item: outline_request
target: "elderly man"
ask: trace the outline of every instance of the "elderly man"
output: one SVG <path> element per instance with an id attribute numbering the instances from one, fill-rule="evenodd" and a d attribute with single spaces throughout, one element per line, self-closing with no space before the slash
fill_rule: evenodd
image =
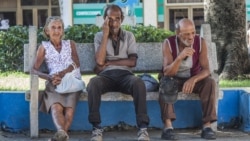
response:
<path id="1" fill-rule="evenodd" d="M 98 32 L 95 36 L 94 42 L 95 44 L 95 51 L 96 53 L 95 58 L 97 65 L 95 69 L 98 75 L 90 80 L 87 87 L 88 94 L 89 112 L 89 121 L 93 126 L 92 136 L 91 141 L 102 141 L 102 130 L 100 126 L 101 121 L 100 114 L 99 110 L 101 101 L 101 95 L 107 92 L 113 91 L 117 91 L 129 94 L 133 96 L 136 116 L 137 125 L 139 129 L 138 134 L 138 141 L 150 141 L 147 131 L 147 127 L 149 123 L 149 118 L 147 114 L 146 101 L 146 90 L 144 82 L 138 77 L 137 77 L 132 73 L 131 68 L 136 66 L 137 57 L 136 48 L 136 44 L 134 35 L 130 32 L 121 29 L 121 24 L 124 18 L 124 16 L 120 7 L 116 5 L 109 5 L 104 12 L 104 21 L 103 28 L 102 32 Z"/>
<path id="2" fill-rule="evenodd" d="M 197 93 L 200 97 L 202 108 L 202 117 L 203 125 L 201 135 L 202 138 L 209 139 L 216 139 L 216 134 L 211 128 L 211 123 L 217 120 L 215 102 L 215 81 L 210 77 L 210 73 L 208 60 L 207 55 L 207 47 L 204 39 L 196 34 L 195 26 L 192 20 L 184 18 L 179 21 L 176 25 L 176 35 L 168 38 L 164 41 L 163 46 L 163 66 L 162 75 L 165 77 L 170 77 L 177 82 L 177 87 L 178 91 L 181 91 L 186 94 Z M 173 103 L 166 102 L 168 98 L 163 96 L 165 95 L 160 95 L 159 100 L 161 110 L 161 114 L 162 120 L 164 124 L 164 128 L 162 133 L 161 138 L 167 140 L 176 140 L 177 138 L 173 131 L 172 121 L 176 119 Z M 178 98 L 175 96 L 175 100 Z"/>

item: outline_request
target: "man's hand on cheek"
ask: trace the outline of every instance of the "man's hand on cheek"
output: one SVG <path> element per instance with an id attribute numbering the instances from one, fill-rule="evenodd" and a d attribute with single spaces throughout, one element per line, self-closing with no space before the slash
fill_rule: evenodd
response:
<path id="1" fill-rule="evenodd" d="M 109 19 L 107 15 L 106 17 L 103 24 L 102 28 L 104 36 L 106 35 L 107 37 L 109 34 Z"/>

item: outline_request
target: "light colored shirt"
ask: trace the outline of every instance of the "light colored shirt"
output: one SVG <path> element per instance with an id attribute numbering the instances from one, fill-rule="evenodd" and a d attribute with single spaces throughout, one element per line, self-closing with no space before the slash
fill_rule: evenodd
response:
<path id="1" fill-rule="evenodd" d="M 114 48 L 112 44 L 112 40 L 109 38 L 108 38 L 106 54 L 106 60 L 116 60 L 125 59 L 129 58 L 130 55 L 136 55 L 137 57 L 137 50 L 135 38 L 133 34 L 134 33 L 128 32 L 130 31 L 121 30 L 120 36 L 124 37 L 120 40 L 119 52 L 118 55 L 115 55 L 114 50 Z M 97 51 L 101 44 L 102 39 L 103 35 L 103 32 L 98 32 L 95 36 L 94 41 L 95 51 Z M 131 71 L 132 68 L 131 68 L 127 66 L 118 66 L 110 65 L 106 67 L 104 71 L 108 70 L 119 69 Z"/>
<path id="2" fill-rule="evenodd" d="M 195 35 L 194 42 L 192 46 L 190 47 L 193 48 L 195 51 L 194 55 L 186 58 L 188 59 L 182 60 L 182 61 L 177 72 L 176 76 L 182 78 L 188 78 L 197 74 L 201 71 L 201 68 L 199 62 L 199 57 L 201 50 L 201 37 L 197 35 Z M 177 59 L 176 58 L 180 53 L 177 38 L 177 36 L 172 36 L 168 38 L 167 39 L 169 46 L 171 52 L 173 56 L 173 59 Z"/>
<path id="3" fill-rule="evenodd" d="M 70 40 L 62 40 L 61 42 L 62 48 L 60 52 L 58 52 L 50 41 L 43 41 L 42 44 L 45 49 L 45 59 L 49 72 L 50 76 L 51 75 L 55 74 L 65 69 L 70 66 L 73 62 L 71 52 L 72 52 L 71 47 Z M 74 73 L 75 77 L 80 78 L 81 78 L 80 70 L 79 68 L 75 68 L 78 70 L 74 71 Z"/>

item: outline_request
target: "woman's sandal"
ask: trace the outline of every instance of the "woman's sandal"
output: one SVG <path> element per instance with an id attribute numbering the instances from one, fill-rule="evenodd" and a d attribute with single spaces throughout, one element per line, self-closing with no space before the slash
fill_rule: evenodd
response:
<path id="1" fill-rule="evenodd" d="M 56 132 L 52 138 L 47 141 L 68 141 L 69 137 L 67 133 L 63 130 L 60 130 Z"/>

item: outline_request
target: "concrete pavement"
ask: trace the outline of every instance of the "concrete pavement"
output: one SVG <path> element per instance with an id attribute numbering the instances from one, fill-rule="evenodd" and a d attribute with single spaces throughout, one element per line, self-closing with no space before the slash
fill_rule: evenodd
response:
<path id="1" fill-rule="evenodd" d="M 29 131 L 24 131 L 20 133 L 12 133 L 1 131 L 0 132 L 0 141 L 46 141 L 51 137 L 53 136 L 54 132 L 50 131 L 42 130 L 40 132 L 40 136 L 39 138 L 31 139 L 29 136 Z M 107 131 L 103 133 L 103 141 L 136 141 L 137 137 L 136 135 L 138 130 L 134 129 L 129 129 L 121 131 L 117 130 Z M 250 137 L 249 133 L 245 133 L 237 129 L 224 129 L 226 130 L 217 131 L 217 139 L 215 140 L 222 141 L 249 141 Z M 179 140 L 180 141 L 203 141 L 205 140 L 200 138 L 200 130 L 198 129 L 174 129 L 178 136 Z M 74 131 L 69 133 L 70 139 L 69 141 L 86 141 L 90 140 L 91 132 L 89 131 Z M 161 129 L 148 129 L 149 134 L 151 139 L 151 141 L 163 141 L 160 139 L 161 133 Z"/>

